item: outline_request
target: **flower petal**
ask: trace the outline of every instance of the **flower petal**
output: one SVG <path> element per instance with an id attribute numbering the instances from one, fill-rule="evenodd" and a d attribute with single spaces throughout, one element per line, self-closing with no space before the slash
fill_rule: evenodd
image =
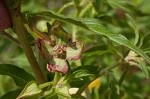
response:
<path id="1" fill-rule="evenodd" d="M 53 58 L 53 61 L 49 62 L 47 65 L 47 67 L 48 71 L 53 72 L 60 72 L 64 74 L 66 74 L 68 70 L 68 65 L 66 61 L 66 60 L 58 58 Z"/>
<path id="2" fill-rule="evenodd" d="M 81 41 L 77 41 L 75 42 L 74 42 L 68 45 L 67 47 L 66 54 L 67 52 L 66 58 L 70 60 L 78 60 L 80 58 L 83 51 L 84 43 Z"/>

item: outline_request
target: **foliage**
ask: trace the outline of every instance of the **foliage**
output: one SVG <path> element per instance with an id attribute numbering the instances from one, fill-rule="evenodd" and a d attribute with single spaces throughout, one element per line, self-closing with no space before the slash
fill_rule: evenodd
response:
<path id="1" fill-rule="evenodd" d="M 149 87 L 150 79 L 150 37 L 149 29 L 150 25 L 148 21 L 150 17 L 149 8 L 150 0 L 74 0 L 3 0 L 1 4 L 6 3 L 2 8 L 8 17 L 0 16 L 6 19 L 9 24 L 8 26 L 3 26 L 5 22 L 0 27 L 0 35 L 2 35 L 0 41 L 0 92 L 0 99 L 9 99 L 9 95 L 13 99 L 38 99 L 36 98 L 45 99 L 74 99 L 78 98 L 89 99 L 124 99 L 128 98 L 145 99 L 149 99 L 150 89 Z M 7 86 L 11 86 L 8 89 Z"/>

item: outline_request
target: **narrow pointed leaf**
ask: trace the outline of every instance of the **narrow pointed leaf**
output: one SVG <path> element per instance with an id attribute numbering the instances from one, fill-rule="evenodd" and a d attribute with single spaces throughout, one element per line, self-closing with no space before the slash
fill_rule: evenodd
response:
<path id="1" fill-rule="evenodd" d="M 135 33 L 135 40 L 134 45 L 136 45 L 138 43 L 139 39 L 139 32 L 135 22 L 132 17 L 128 14 L 126 14 L 126 16 L 128 19 L 128 24 L 134 29 Z"/>
<path id="2" fill-rule="evenodd" d="M 146 66 L 145 62 L 139 59 L 136 60 L 139 62 L 139 67 L 143 72 L 148 80 L 149 77 L 150 79 L 149 69 L 149 68 L 150 67 Z"/>
<path id="3" fill-rule="evenodd" d="M 80 66 L 75 69 L 71 71 L 71 76 L 69 80 L 68 78 L 69 83 L 71 87 L 80 87 L 86 84 L 91 81 L 95 78 L 99 76 L 99 74 L 100 70 L 98 66 L 88 65 L 83 65 L 85 66 Z"/>
<path id="4" fill-rule="evenodd" d="M 141 56 L 150 64 L 150 58 L 141 50 L 135 46 L 127 39 L 123 36 L 112 32 L 104 27 L 100 24 L 94 20 L 88 19 L 84 19 L 70 18 L 66 16 L 59 14 L 57 14 L 51 11 L 47 12 L 49 11 L 44 11 L 36 13 L 36 15 L 43 16 L 51 17 L 56 19 L 71 23 L 75 24 L 76 25 L 84 28 L 94 32 L 99 35 L 103 35 L 107 37 L 113 41 L 125 46 L 129 48 L 137 53 Z"/>
<path id="5" fill-rule="evenodd" d="M 0 64 L 0 75 L 7 75 L 11 77 L 12 77 L 15 82 L 17 86 L 22 87 L 23 87 L 29 82 L 32 80 L 34 80 L 34 77 L 23 69 L 13 65 L 9 64 Z"/>
<path id="6" fill-rule="evenodd" d="M 132 13 L 134 16 L 134 14 L 140 16 L 147 16 L 150 14 L 143 11 L 140 9 L 138 8 L 140 7 L 136 7 L 127 2 L 128 1 L 122 0 L 116 0 L 118 1 L 114 0 L 108 0 L 108 4 L 113 8 L 115 9 L 119 8 L 124 10 L 125 12 Z M 135 1 L 134 0 L 134 2 L 135 2 Z"/>
<path id="7" fill-rule="evenodd" d="M 80 70 L 76 70 L 78 71 L 73 72 L 73 74 L 75 77 L 76 78 L 80 78 L 88 76 L 89 77 L 96 77 L 87 70 L 83 69 Z"/>

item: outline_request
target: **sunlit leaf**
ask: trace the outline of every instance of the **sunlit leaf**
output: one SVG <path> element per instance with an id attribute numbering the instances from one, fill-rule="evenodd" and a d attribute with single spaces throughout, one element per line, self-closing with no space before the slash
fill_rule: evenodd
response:
<path id="1" fill-rule="evenodd" d="M 77 71 L 73 72 L 73 75 L 77 78 L 86 77 L 84 76 L 92 77 L 95 75 L 92 75 L 89 71 L 84 69 L 79 69 L 81 70 L 75 70 Z"/>
<path id="2" fill-rule="evenodd" d="M 94 20 L 88 19 L 82 19 L 70 18 L 63 15 L 57 14 L 51 11 L 52 12 L 48 11 L 50 12 L 44 11 L 36 13 L 36 15 L 43 16 L 45 16 L 55 18 L 59 20 L 65 21 L 71 23 L 72 23 L 79 26 L 87 29 L 94 32 L 99 35 L 103 35 L 107 37 L 111 40 L 127 47 L 134 51 L 140 55 L 149 63 L 150 63 L 150 58 L 141 50 L 135 46 L 126 38 L 122 35 L 118 35 L 118 34 L 112 32 L 104 27 L 99 23 Z"/>
<path id="3" fill-rule="evenodd" d="M 60 99 L 71 98 L 71 96 L 69 94 L 69 85 L 66 85 L 62 86 L 61 84 L 61 87 L 59 83 L 56 87 L 57 89 L 56 88 L 58 96 Z"/>
<path id="4" fill-rule="evenodd" d="M 98 74 L 100 71 L 100 67 L 99 66 L 87 65 L 82 65 L 84 66 L 80 66 L 73 70 L 72 69 L 72 73 L 79 70 L 86 70 L 90 72 L 90 73 L 96 75 L 94 76 L 98 76 Z"/>
<path id="5" fill-rule="evenodd" d="M 38 99 L 39 95 L 42 91 L 39 87 L 35 81 L 32 81 L 28 83 L 20 94 L 17 98 L 18 99 Z"/>
<path id="6" fill-rule="evenodd" d="M 86 65 L 84 66 L 80 66 L 73 70 L 72 73 L 71 78 L 69 80 L 70 85 L 73 87 L 80 87 L 86 84 L 91 81 L 95 78 L 98 77 L 99 73 L 100 70 L 98 66 Z"/>

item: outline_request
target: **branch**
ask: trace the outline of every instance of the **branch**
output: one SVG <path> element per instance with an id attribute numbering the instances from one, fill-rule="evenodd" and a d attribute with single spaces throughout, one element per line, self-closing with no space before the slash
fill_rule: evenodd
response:
<path id="1" fill-rule="evenodd" d="M 3 32 L 0 32 L 0 34 L 4 36 L 8 39 L 16 44 L 17 46 L 22 47 L 19 41 L 12 36 L 5 32 L 5 31 L 1 31 Z"/>
<path id="2" fill-rule="evenodd" d="M 14 28 L 15 31 L 18 36 L 20 43 L 22 46 L 29 62 L 30 64 L 36 79 L 38 83 L 41 83 L 39 84 L 46 82 L 46 79 L 36 59 L 29 43 L 26 37 L 26 30 L 23 24 L 24 24 L 23 22 L 22 15 L 20 11 L 20 6 L 15 7 L 17 8 L 11 9 L 10 10 L 9 6 L 6 7 L 9 9 L 9 13 L 11 16 L 11 18 Z M 11 2 L 8 2 L 10 1 L 6 2 L 7 4 Z"/>

